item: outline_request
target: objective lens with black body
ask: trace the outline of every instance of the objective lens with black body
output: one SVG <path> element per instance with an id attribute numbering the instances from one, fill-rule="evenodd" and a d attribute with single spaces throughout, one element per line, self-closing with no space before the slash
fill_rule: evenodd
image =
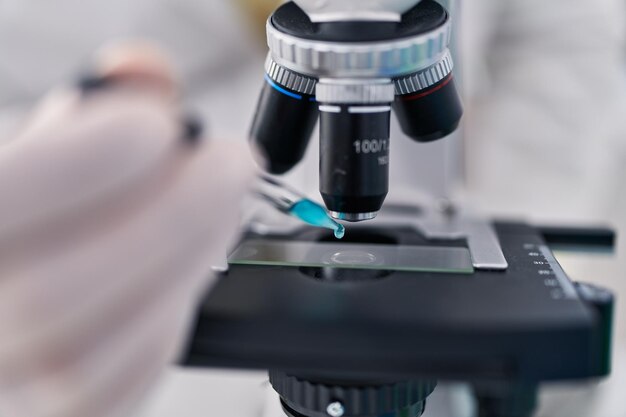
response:
<path id="1" fill-rule="evenodd" d="M 314 95 L 315 80 L 302 76 L 293 74 L 269 60 L 267 67 L 267 72 L 250 133 L 250 140 L 265 159 L 260 163 L 267 171 L 273 174 L 282 174 L 287 172 L 295 166 L 303 157 L 318 118 L 318 110 Z"/>
<path id="2" fill-rule="evenodd" d="M 391 102 L 394 98 L 394 87 L 390 80 L 359 80 L 337 83 L 322 80 L 317 86 L 317 95 L 320 105 L 320 192 L 331 215 L 335 218 L 348 221 L 359 221 L 372 219 L 380 209 L 388 192 L 390 136 L 390 124 Z"/>
<path id="3" fill-rule="evenodd" d="M 450 53 L 446 52 L 442 59 L 430 67 L 412 74 L 394 79 L 397 95 L 393 107 L 403 132 L 408 136 L 419 142 L 428 142 L 440 139 L 450 134 L 456 130 L 460 122 L 463 112 L 461 103 L 452 73 L 453 63 Z"/>
<path id="4" fill-rule="evenodd" d="M 326 205 L 333 217 L 343 220 L 354 221 L 370 219 L 379 211 L 388 192 L 390 136 L 389 132 L 390 106 L 373 107 L 344 105 L 337 106 L 338 112 L 322 110 L 320 126 L 320 191 Z"/>

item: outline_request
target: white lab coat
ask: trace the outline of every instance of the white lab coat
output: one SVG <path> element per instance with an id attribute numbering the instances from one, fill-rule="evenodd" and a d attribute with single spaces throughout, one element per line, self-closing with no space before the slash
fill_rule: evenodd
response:
<path id="1" fill-rule="evenodd" d="M 253 35 L 248 24 L 241 20 L 235 2 L 204 0 L 55 0 L 51 1 L 1 0 L 0 5 L 0 108 L 5 115 L 4 124 L 0 123 L 0 136 L 6 137 L 16 114 L 29 106 L 55 84 L 70 82 L 81 73 L 87 70 L 94 51 L 108 41 L 136 37 L 151 39 L 167 50 L 185 84 L 186 96 L 193 100 L 197 94 L 211 96 L 212 89 L 218 89 L 217 97 L 238 97 L 241 103 L 254 102 L 239 91 L 247 78 L 235 75 L 253 65 L 244 65 L 252 60 L 257 62 L 263 54 L 256 42 L 248 42 Z M 223 119 L 218 98 L 207 105 L 216 111 L 214 128 L 221 134 L 224 126 L 233 126 L 235 130 L 243 123 L 232 115 Z M 247 92 L 250 97 L 256 95 L 258 87 L 253 79 L 254 91 Z M 241 110 L 234 106 L 226 108 L 233 114 Z M 246 114 L 252 111 L 252 103 L 246 106 Z"/>
<path id="2" fill-rule="evenodd" d="M 626 231 L 626 118 L 626 92 L 624 64 L 624 7 L 621 1 L 588 1 L 584 0 L 520 1 L 476 0 L 465 3 L 462 29 L 466 106 L 464 147 L 466 152 L 466 196 L 479 208 L 500 215 L 560 223 L 593 222 L 613 225 L 622 237 Z M 553 389 L 543 396 L 540 416 L 592 415 L 615 417 L 623 415 L 626 405 L 620 391 L 626 378 L 626 314 L 618 300 L 613 377 L 599 388 Z M 573 279 L 604 285 L 616 291 L 620 300 L 626 293 L 626 282 L 622 279 L 626 265 L 626 245 L 618 237 L 618 247 L 614 258 L 561 256 L 560 261 Z"/>
<path id="3" fill-rule="evenodd" d="M 468 31 L 463 32 L 468 104 L 466 147 L 468 155 L 468 185 L 491 210 L 557 218 L 576 218 L 593 215 L 610 195 L 599 196 L 613 180 L 609 175 L 600 180 L 597 174 L 624 155 L 624 121 L 618 115 L 623 109 L 625 93 L 623 55 L 622 22 L 625 16 L 618 3 L 579 0 L 506 2 L 480 0 L 475 8 L 466 7 Z M 492 18 L 483 20 L 479 27 L 476 13 L 488 13 Z"/>
<path id="4" fill-rule="evenodd" d="M 466 110 L 463 137 L 465 182 L 460 194 L 471 203 L 491 213 L 552 220 L 609 220 L 626 233 L 626 117 L 623 24 L 625 14 L 620 0 L 461 0 L 461 24 L 458 32 L 461 55 L 460 75 Z M 152 38 L 168 50 L 185 82 L 189 105 L 209 117 L 212 136 L 244 139 L 261 84 L 263 51 L 246 21 L 241 19 L 233 2 L 217 0 L 0 0 L 0 137 L 8 138 L 24 110 L 52 86 L 70 80 L 88 66 L 90 54 L 100 45 L 111 38 L 139 36 Z M 211 401 L 233 404 L 229 397 L 216 393 L 220 383 L 210 384 L 211 377 L 174 375 L 161 388 L 162 397 L 147 408 L 146 417 L 173 415 L 199 416 L 216 411 Z M 451 143 L 419 145 L 401 137 L 392 148 L 392 187 L 417 181 L 430 191 L 443 195 L 450 182 L 428 174 L 456 161 L 442 156 Z M 571 274 L 578 279 L 610 278 L 602 283 L 615 287 L 626 264 L 626 252 L 620 248 L 618 262 L 567 262 L 577 268 Z M 313 145 L 306 162 L 298 168 L 294 178 L 315 178 L 316 151 Z M 226 407 L 227 415 L 251 415 L 252 405 L 241 412 Z M 227 379 L 236 385 L 242 381 L 237 376 Z M 198 389 L 194 379 L 209 385 Z M 602 417 L 612 417 L 609 405 Z M 224 374 L 214 380 L 224 382 Z M 314 180 L 305 186 L 315 188 Z"/>

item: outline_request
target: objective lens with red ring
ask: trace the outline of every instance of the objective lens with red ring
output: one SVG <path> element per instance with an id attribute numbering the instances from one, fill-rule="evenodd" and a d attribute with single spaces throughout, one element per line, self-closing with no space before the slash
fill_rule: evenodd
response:
<path id="1" fill-rule="evenodd" d="M 419 142 L 428 142 L 440 139 L 452 133 L 459 125 L 463 111 L 460 98 L 457 92 L 453 75 L 450 73 L 439 82 L 422 90 L 407 94 L 397 95 L 393 105 L 394 110 L 404 133 Z"/>

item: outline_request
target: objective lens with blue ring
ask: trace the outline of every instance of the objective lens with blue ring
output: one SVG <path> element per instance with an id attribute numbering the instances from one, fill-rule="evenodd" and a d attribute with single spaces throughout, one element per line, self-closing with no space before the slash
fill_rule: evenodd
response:
<path id="1" fill-rule="evenodd" d="M 265 76 L 265 81 L 257 107 L 249 138 L 264 159 L 260 164 L 269 172 L 273 174 L 282 174 L 288 171 L 301 161 L 304 155 L 319 115 L 314 95 L 316 80 L 300 76 L 295 76 L 269 59 Z"/>

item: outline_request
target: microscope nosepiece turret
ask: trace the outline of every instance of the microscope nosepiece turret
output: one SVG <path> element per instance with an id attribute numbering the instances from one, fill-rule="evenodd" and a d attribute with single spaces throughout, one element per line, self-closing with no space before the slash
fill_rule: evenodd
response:
<path id="1" fill-rule="evenodd" d="M 280 174 L 289 170 L 301 160 L 319 114 L 320 122 L 320 192 L 332 217 L 350 222 L 372 219 L 382 206 L 388 190 L 391 110 L 395 111 L 404 133 L 418 141 L 430 141 L 446 136 L 458 126 L 462 113 L 461 106 L 452 75 L 453 62 L 449 50 L 451 26 L 447 11 L 435 1 L 423 0 L 407 10 L 407 1 L 398 2 L 387 14 L 376 11 L 361 10 L 357 13 L 332 9 L 325 19 L 319 10 L 310 16 L 293 2 L 285 3 L 268 20 L 267 33 L 270 52 L 266 65 L 266 81 L 251 130 L 251 140 L 265 158 L 264 165 L 271 173 Z"/>

